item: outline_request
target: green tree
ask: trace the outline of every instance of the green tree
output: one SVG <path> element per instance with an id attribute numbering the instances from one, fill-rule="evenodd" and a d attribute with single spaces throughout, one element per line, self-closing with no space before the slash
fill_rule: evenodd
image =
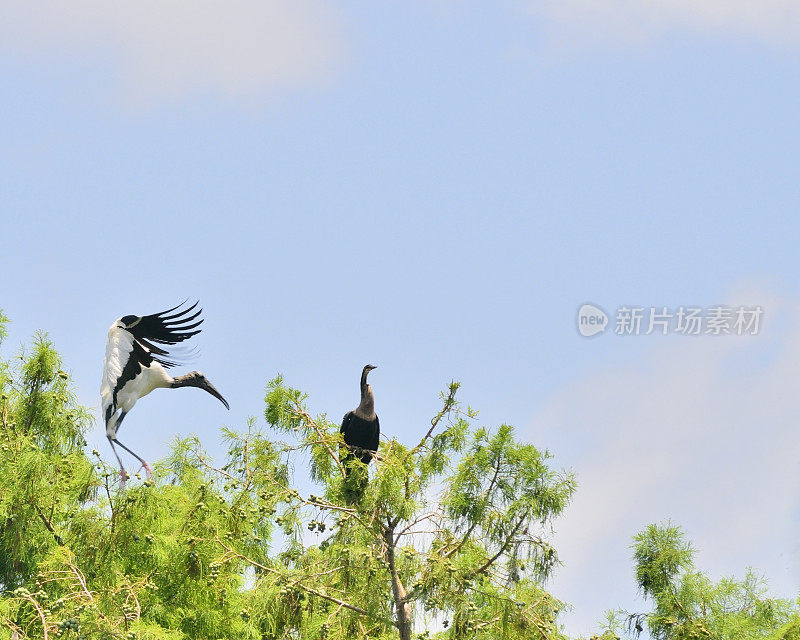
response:
<path id="1" fill-rule="evenodd" d="M 196 439 L 176 442 L 171 457 L 157 467 L 157 484 L 145 481 L 120 494 L 116 488 L 118 473 L 101 461 L 98 452 L 86 456 L 84 434 L 91 421 L 88 412 L 77 405 L 59 357 L 45 336 L 37 335 L 31 346 L 11 362 L 0 358 L 0 627 L 12 638 L 200 638 L 261 639 L 269 620 L 250 616 L 252 594 L 246 587 L 251 576 L 243 561 L 226 556 L 217 541 L 222 540 L 254 558 L 267 562 L 273 514 L 282 495 L 274 491 L 273 480 L 288 475 L 279 453 L 267 439 L 227 431 L 229 472 L 211 466 Z M 0 340 L 5 334 L 6 318 L 0 314 Z"/>
<path id="2" fill-rule="evenodd" d="M 563 605 L 543 590 L 542 582 L 558 560 L 545 535 L 552 519 L 562 511 L 575 488 L 571 477 L 548 468 L 546 453 L 516 441 L 509 426 L 490 431 L 475 424 L 475 412 L 456 403 L 457 384 L 451 385 L 425 436 L 413 447 L 388 439 L 369 472 L 372 476 L 358 504 L 347 503 L 338 425 L 308 414 L 305 395 L 275 379 L 268 388 L 266 414 L 270 426 L 296 437 L 289 444 L 271 440 L 249 423 L 245 432 L 223 431 L 228 447 L 226 459 L 216 466 L 195 437 L 173 443 L 172 455 L 155 466 L 156 480 L 133 482 L 126 492 L 118 492 L 118 473 L 102 461 L 98 452 L 86 455 L 84 433 L 91 423 L 90 413 L 78 406 L 59 357 L 44 334 L 12 361 L 0 360 L 0 627 L 15 638 L 325 638 L 409 638 L 413 635 L 458 638 L 559 638 L 555 617 Z M 309 472 L 319 495 L 301 493 L 295 486 L 309 486 Z M 5 334 L 5 317 L 1 317 L 0 338 Z"/>
<path id="3" fill-rule="evenodd" d="M 12 361 L 0 359 L 0 626 L 13 638 L 348 638 L 409 638 L 414 634 L 455 638 L 558 638 L 555 620 L 562 605 L 541 587 L 557 558 L 544 536 L 551 521 L 563 510 L 575 486 L 570 476 L 550 470 L 545 453 L 516 441 L 509 426 L 490 431 L 475 425 L 475 412 L 456 403 L 457 384 L 451 385 L 425 436 L 411 449 L 393 438 L 383 444 L 365 493 L 356 505 L 347 502 L 338 425 L 307 413 L 305 396 L 276 379 L 268 387 L 266 421 L 280 432 L 297 436 L 292 443 L 280 443 L 259 432 L 252 421 L 244 432 L 223 431 L 228 447 L 226 459 L 216 466 L 195 437 L 173 443 L 172 455 L 155 466 L 156 480 L 133 482 L 125 493 L 118 491 L 116 470 L 103 462 L 98 452 L 86 455 L 84 435 L 92 416 L 78 405 L 58 355 L 44 334 Z M 309 483 L 307 468 L 321 495 L 303 495 L 295 486 Z M 5 333 L 6 317 L 0 317 L 0 340 Z"/>
<path id="4" fill-rule="evenodd" d="M 743 579 L 726 578 L 716 582 L 694 567 L 693 560 L 694 552 L 680 528 L 671 524 L 653 524 L 634 537 L 633 547 L 637 583 L 641 591 L 654 605 L 651 612 L 630 614 L 619 611 L 612 617 L 605 637 L 614 636 L 613 631 L 623 631 L 630 637 L 637 637 L 646 630 L 655 640 L 800 640 L 800 610 L 796 603 L 767 597 L 766 582 L 750 569 Z"/>
<path id="5" fill-rule="evenodd" d="M 83 453 L 83 435 L 91 420 L 89 414 L 77 405 L 68 385 L 68 375 L 62 370 L 60 358 L 43 335 L 37 335 L 29 352 L 23 351 L 18 355 L 16 367 L 0 359 L 0 584 L 5 589 L 19 587 L 25 577 L 35 573 L 37 566 L 55 546 L 62 544 L 61 529 L 91 498 L 94 492 L 92 466 Z M 0 312 L 0 345 L 5 336 L 7 319 Z"/>
<path id="6" fill-rule="evenodd" d="M 155 480 L 135 480 L 121 493 L 115 466 L 106 466 L 97 450 L 87 455 L 84 434 L 91 424 L 91 414 L 77 404 L 68 373 L 45 335 L 40 334 L 13 359 L 0 358 L 0 639 L 57 638 L 68 640 L 239 640 L 397 638 L 561 640 L 558 615 L 564 605 L 546 591 L 543 583 L 559 560 L 547 539 L 552 522 L 565 508 L 575 488 L 573 477 L 548 467 L 548 454 L 516 439 L 510 425 L 489 429 L 478 424 L 476 411 L 458 404 L 456 382 L 441 395 L 443 405 L 414 446 L 386 437 L 372 465 L 352 462 L 369 481 L 356 502 L 342 461 L 346 450 L 336 422 L 309 413 L 306 396 L 277 377 L 267 387 L 265 418 L 271 430 L 262 432 L 252 419 L 241 432 L 224 429 L 225 459 L 214 463 L 196 437 L 174 441 L 169 457 L 155 465 Z M 692 550 L 677 527 L 652 525 L 634 539 L 637 584 L 654 606 L 649 613 L 612 615 L 603 639 L 647 633 L 656 640 L 800 640 L 800 612 L 794 603 L 767 598 L 763 583 L 751 572 L 743 579 L 713 582 L 693 567 Z M 8 320 L 0 312 L 0 347 Z"/>
<path id="7" fill-rule="evenodd" d="M 456 402 L 457 383 L 452 383 L 442 397 L 442 407 L 419 442 L 411 448 L 393 438 L 381 445 L 373 476 L 357 505 L 348 504 L 346 474 L 339 454 L 342 443 L 337 424 L 309 414 L 304 393 L 286 386 L 279 376 L 268 385 L 266 419 L 274 428 L 296 436 L 297 442 L 286 449 L 310 459 L 311 476 L 321 487 L 321 495 L 297 496 L 282 524 L 288 540 L 285 565 L 264 579 L 256 588 L 274 589 L 276 584 L 309 598 L 326 600 L 322 607 L 308 607 L 296 621 L 303 637 L 353 638 L 360 637 L 408 639 L 426 626 L 446 638 L 560 638 L 555 619 L 563 605 L 541 587 L 558 559 L 545 534 L 553 518 L 564 509 L 575 488 L 571 475 L 552 471 L 546 464 L 549 454 L 515 440 L 513 429 L 505 424 L 492 431 L 476 425 L 476 413 Z M 314 534 L 333 528 L 334 532 L 316 545 L 303 531 L 303 522 Z M 436 635 L 422 630 L 421 638 Z"/>

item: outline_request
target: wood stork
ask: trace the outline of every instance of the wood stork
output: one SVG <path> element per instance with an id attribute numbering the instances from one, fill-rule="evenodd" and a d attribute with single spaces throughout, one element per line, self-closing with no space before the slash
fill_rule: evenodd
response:
<path id="1" fill-rule="evenodd" d="M 354 470 L 350 462 L 356 458 L 360 459 L 362 463 L 368 465 L 378 448 L 379 444 L 380 428 L 379 421 L 374 409 L 374 394 L 367 380 L 369 372 L 378 367 L 368 364 L 363 367 L 360 381 L 361 397 L 360 403 L 356 409 L 345 414 L 340 430 L 344 437 L 344 442 L 351 449 L 342 457 L 342 462 L 345 467 L 346 479 L 346 491 L 349 499 L 358 499 L 366 487 L 367 475 L 360 470 L 353 486 L 348 486 L 354 483 L 347 483 L 347 479 Z"/>
<path id="2" fill-rule="evenodd" d="M 169 350 L 156 345 L 174 345 L 190 338 L 201 331 L 198 327 L 204 320 L 193 321 L 200 316 L 202 309 L 190 314 L 198 306 L 197 302 L 186 309 L 178 310 L 184 303 L 162 312 L 146 316 L 126 315 L 117 320 L 109 327 L 101 388 L 102 410 L 105 422 L 107 437 L 120 466 L 122 487 L 129 478 L 114 444 L 118 444 L 137 459 L 150 478 L 153 474 L 147 462 L 119 441 L 116 436 L 122 421 L 138 400 L 157 388 L 199 387 L 217 398 L 229 409 L 229 404 L 201 372 L 195 371 L 173 378 L 165 370 L 179 364 L 178 358 L 170 355 Z"/>

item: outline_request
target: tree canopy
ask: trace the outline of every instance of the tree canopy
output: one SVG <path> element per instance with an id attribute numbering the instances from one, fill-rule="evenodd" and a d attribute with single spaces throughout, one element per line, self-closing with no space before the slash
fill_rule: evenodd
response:
<path id="1" fill-rule="evenodd" d="M 632 546 L 636 581 L 641 592 L 652 605 L 652 611 L 642 613 L 621 611 L 609 612 L 604 634 L 595 637 L 604 640 L 619 638 L 623 635 L 628 638 L 650 637 L 657 640 L 800 640 L 800 609 L 797 602 L 768 597 L 766 581 L 752 569 L 748 569 L 743 579 L 727 578 L 715 582 L 694 566 L 694 550 L 679 527 L 669 523 L 650 525 L 634 537 Z"/>
<path id="2" fill-rule="evenodd" d="M 371 477 L 358 502 L 349 501 L 339 425 L 309 411 L 307 396 L 276 376 L 267 385 L 263 424 L 253 418 L 239 430 L 223 429 L 226 458 L 214 462 L 196 437 L 174 441 L 169 456 L 155 465 L 155 480 L 138 479 L 120 492 L 117 472 L 97 451 L 87 452 L 85 434 L 94 422 L 90 412 L 78 405 L 62 360 L 43 333 L 12 359 L 0 357 L 0 638 L 131 639 L 402 639 L 566 639 L 558 618 L 565 605 L 547 591 L 545 581 L 559 562 L 548 536 L 577 487 L 572 474 L 551 468 L 549 454 L 517 438 L 511 425 L 486 428 L 473 409 L 458 402 L 458 383 L 451 383 L 441 395 L 441 408 L 415 444 L 385 437 L 370 471 L 357 459 Z M 636 582 L 654 607 L 649 613 L 612 613 L 601 638 L 649 634 L 657 640 L 699 638 L 779 640 L 799 637 L 797 605 L 767 598 L 756 575 L 714 583 L 693 567 L 691 550 L 677 527 L 653 525 L 635 538 Z M 0 347 L 7 320 L 0 313 Z"/>

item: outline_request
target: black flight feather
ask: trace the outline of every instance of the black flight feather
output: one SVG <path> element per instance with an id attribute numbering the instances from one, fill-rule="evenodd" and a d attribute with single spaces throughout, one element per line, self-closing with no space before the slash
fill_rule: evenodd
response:
<path id="1" fill-rule="evenodd" d="M 203 319 L 192 323 L 202 312 L 201 308 L 193 314 L 190 313 L 198 306 L 199 300 L 189 307 L 170 315 L 174 311 L 180 308 L 185 302 L 159 313 L 144 316 L 133 326 L 127 329 L 133 336 L 144 352 L 149 351 L 150 363 L 153 359 L 167 368 L 179 365 L 180 361 L 174 358 L 168 358 L 169 351 L 156 345 L 174 345 L 184 341 L 201 332 L 198 328 L 202 323 Z"/>

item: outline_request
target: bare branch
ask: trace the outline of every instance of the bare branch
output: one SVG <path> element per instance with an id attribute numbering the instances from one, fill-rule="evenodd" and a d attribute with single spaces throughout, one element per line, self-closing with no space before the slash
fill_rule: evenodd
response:
<path id="1" fill-rule="evenodd" d="M 411 611 L 408 595 L 400 578 L 395 561 L 395 554 L 394 531 L 391 525 L 385 532 L 386 557 L 390 572 L 391 577 L 393 594 L 397 619 L 395 623 L 398 629 L 401 640 L 410 640 L 412 630 Z"/>
<path id="2" fill-rule="evenodd" d="M 420 442 L 412 449 L 407 453 L 409 455 L 415 452 L 419 449 L 424 446 L 425 442 L 429 439 L 435 429 L 443 417 L 451 412 L 456 403 L 455 398 L 457 391 L 459 387 L 459 383 L 451 382 L 449 386 L 449 390 L 448 395 L 444 398 L 444 403 L 442 408 L 431 421 L 431 426 Z"/>

